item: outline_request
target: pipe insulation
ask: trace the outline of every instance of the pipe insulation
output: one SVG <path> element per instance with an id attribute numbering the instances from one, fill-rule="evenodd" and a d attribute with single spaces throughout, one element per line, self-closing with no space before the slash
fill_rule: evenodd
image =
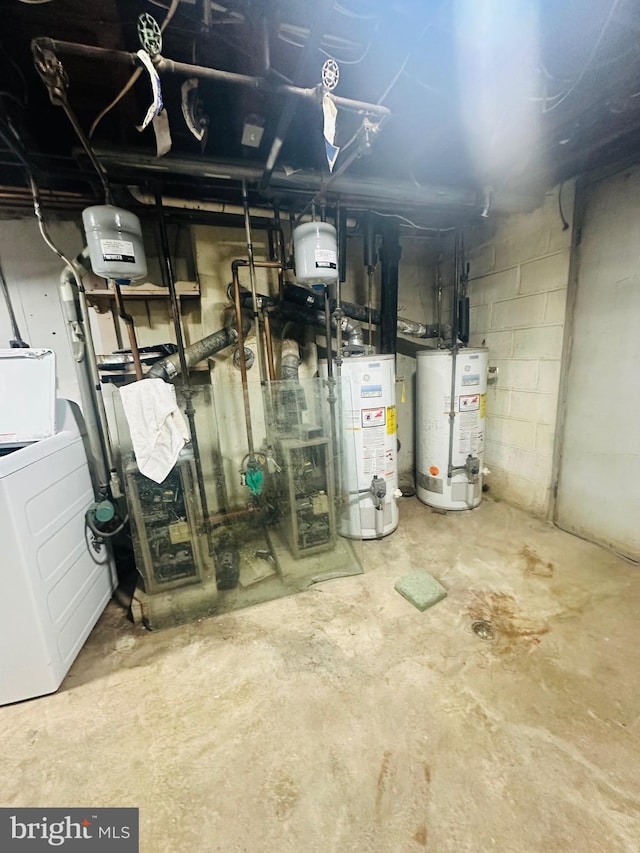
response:
<path id="1" fill-rule="evenodd" d="M 185 348 L 184 353 L 187 369 L 238 342 L 238 332 L 234 320 L 223 328 Z M 146 374 L 146 378 L 160 378 L 168 382 L 175 378 L 182 370 L 181 362 L 179 354 L 175 353 L 155 363 Z M 250 318 L 244 318 L 242 326 L 243 338 L 249 333 L 251 326 Z"/>
<path id="2" fill-rule="evenodd" d="M 286 283 L 284 290 L 284 301 L 281 305 L 274 297 L 259 295 L 260 303 L 265 307 L 280 308 L 284 311 L 311 309 L 323 310 L 323 295 L 314 293 L 297 285 Z M 438 324 L 423 324 L 405 318 L 397 317 L 397 333 L 417 338 L 432 339 L 437 338 L 440 333 Z M 373 324 L 379 326 L 381 322 L 381 312 L 377 309 L 369 309 L 365 306 L 343 301 L 341 305 L 342 313 L 345 317 L 360 323 L 368 323 L 370 318 Z M 251 295 L 245 288 L 241 288 L 241 300 L 244 307 L 249 307 Z M 450 335 L 452 328 L 448 325 L 441 326 L 443 338 Z M 349 324 L 345 327 L 343 318 L 342 331 L 348 336 L 350 332 Z M 331 304 L 331 310 L 335 310 L 335 303 Z"/>

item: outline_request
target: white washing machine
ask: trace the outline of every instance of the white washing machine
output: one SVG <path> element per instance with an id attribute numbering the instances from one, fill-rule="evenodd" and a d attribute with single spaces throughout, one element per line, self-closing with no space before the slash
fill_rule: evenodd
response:
<path id="1" fill-rule="evenodd" d="M 75 404 L 55 397 L 55 356 L 51 350 L 27 350 L 0 350 L 0 546 L 0 705 L 43 695 L 57 690 L 115 589 L 115 569 L 108 550 L 103 546 L 96 552 L 85 537 L 85 512 L 95 499 L 80 425 L 82 418 Z"/>

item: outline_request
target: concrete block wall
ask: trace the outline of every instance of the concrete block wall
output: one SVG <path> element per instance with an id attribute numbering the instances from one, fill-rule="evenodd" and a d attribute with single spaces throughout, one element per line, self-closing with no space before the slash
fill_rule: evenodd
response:
<path id="1" fill-rule="evenodd" d="M 489 347 L 489 364 L 498 368 L 497 380 L 488 387 L 485 464 L 492 471 L 487 480 L 494 496 L 517 504 L 538 515 L 546 515 L 550 506 L 552 482 L 552 465 L 570 254 L 571 228 L 563 230 L 558 204 L 558 186 L 546 195 L 544 203 L 534 211 L 502 218 L 473 228 L 467 238 L 470 273 L 469 295 L 470 299 L 471 345 Z M 567 184 L 562 189 L 562 203 L 566 219 L 570 221 L 573 208 L 574 186 Z"/>

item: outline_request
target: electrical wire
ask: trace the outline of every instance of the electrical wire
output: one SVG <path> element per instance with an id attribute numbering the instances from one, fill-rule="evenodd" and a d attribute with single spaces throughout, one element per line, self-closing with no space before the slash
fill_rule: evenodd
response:
<path id="1" fill-rule="evenodd" d="M 334 59 L 341 65 L 356 65 L 362 62 L 368 55 L 373 45 L 375 35 L 377 34 L 380 24 L 381 18 L 378 19 L 372 33 L 369 43 L 359 58 L 350 60 L 340 59 L 333 54 L 320 47 L 320 53 L 329 58 Z"/>
<path id="2" fill-rule="evenodd" d="M 134 71 L 129 80 L 123 88 L 109 104 L 104 108 L 91 125 L 88 135 L 90 140 L 98 126 L 106 116 L 122 99 L 130 90 L 143 72 L 143 68 L 139 67 Z M 163 33 L 173 18 L 179 6 L 181 0 L 172 0 L 171 5 L 163 22 L 160 27 L 161 34 Z"/>
<path id="3" fill-rule="evenodd" d="M 610 8 L 601 30 L 592 48 L 582 69 L 575 79 L 569 89 L 564 92 L 560 98 L 547 108 L 543 108 L 543 114 L 547 114 L 555 109 L 567 99 L 572 94 L 582 81 L 596 56 L 611 21 L 620 3 L 620 0 L 612 0 Z"/>
<path id="4" fill-rule="evenodd" d="M 9 54 L 1 42 L 0 44 L 0 49 L 3 54 L 16 72 L 21 82 L 24 94 L 23 99 L 23 106 L 28 105 L 28 87 L 26 79 L 19 65 Z"/>
<path id="5" fill-rule="evenodd" d="M 430 20 L 423 28 L 414 45 L 405 57 L 398 70 L 387 87 L 379 98 L 376 104 L 382 104 L 396 84 L 404 72 L 406 67 L 414 52 L 417 48 L 425 35 L 432 25 Z"/>
<path id="6" fill-rule="evenodd" d="M 423 226 L 416 223 L 404 216 L 399 214 L 384 213 L 379 211 L 371 211 L 379 216 L 387 218 L 392 218 L 400 220 L 412 227 L 421 230 L 438 233 L 442 233 L 454 231 L 457 229 L 453 226 L 444 228 L 438 227 Z"/>
<path id="7" fill-rule="evenodd" d="M 561 182 L 559 187 L 558 194 L 558 203 L 559 213 L 563 226 L 562 230 L 565 231 L 569 229 L 569 224 L 564 215 L 562 201 L 562 190 L 565 182 Z"/>
<path id="8" fill-rule="evenodd" d="M 344 16 L 360 20 L 373 20 L 377 17 L 380 18 L 380 16 L 372 15 L 368 15 L 357 13 L 338 3 L 335 3 L 333 9 Z"/>

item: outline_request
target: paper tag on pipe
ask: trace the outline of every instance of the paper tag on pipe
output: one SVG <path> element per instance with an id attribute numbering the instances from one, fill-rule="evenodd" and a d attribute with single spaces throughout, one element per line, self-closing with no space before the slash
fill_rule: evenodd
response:
<path id="1" fill-rule="evenodd" d="M 172 141 L 169 124 L 167 109 L 163 109 L 152 119 L 152 124 L 156 139 L 157 158 L 162 157 L 170 151 L 172 146 Z"/>
<path id="2" fill-rule="evenodd" d="M 153 100 L 149 107 L 141 125 L 137 125 L 136 129 L 141 132 L 145 130 L 154 117 L 158 115 L 162 109 L 163 105 L 161 90 L 160 79 L 156 70 L 148 53 L 141 49 L 136 54 L 149 74 L 152 91 Z"/>
<path id="3" fill-rule="evenodd" d="M 340 148 L 334 145 L 336 133 L 336 123 L 338 112 L 332 97 L 328 92 L 325 92 L 322 103 L 324 126 L 325 149 L 330 172 L 332 172 L 336 161 L 340 151 Z"/>

